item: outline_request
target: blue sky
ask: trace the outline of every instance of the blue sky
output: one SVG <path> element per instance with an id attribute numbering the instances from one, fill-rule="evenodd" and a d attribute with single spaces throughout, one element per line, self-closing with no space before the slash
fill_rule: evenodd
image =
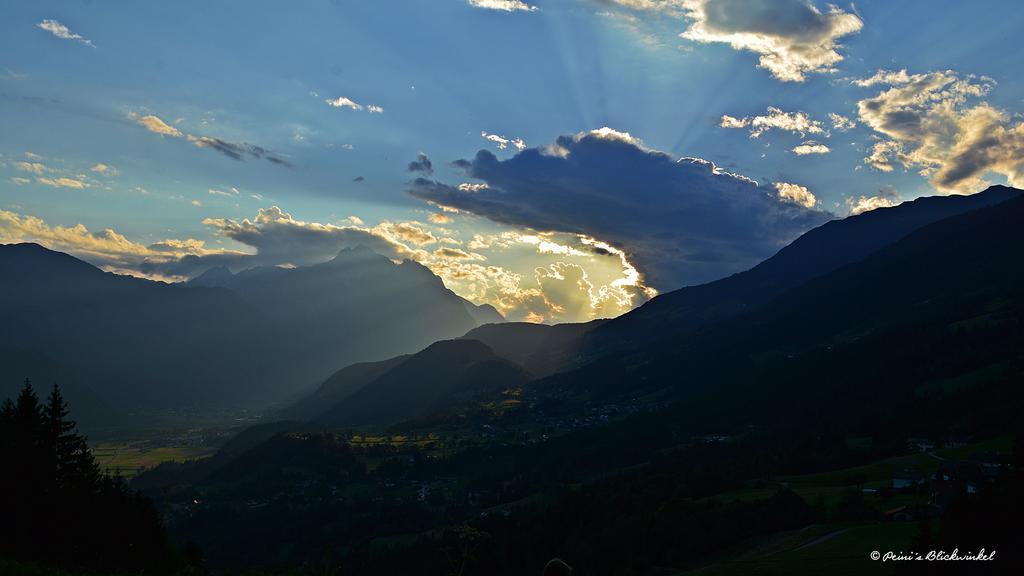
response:
<path id="1" fill-rule="evenodd" d="M 835 6 L 797 0 L 535 0 L 324 1 L 302 2 L 36 2 L 5 5 L 0 35 L 0 242 L 34 240 L 80 256 L 110 270 L 175 280 L 200 272 L 207 263 L 282 265 L 320 261 L 347 243 L 364 242 L 396 258 L 411 257 L 427 264 L 461 295 L 497 306 L 511 318 L 562 322 L 618 314 L 655 293 L 743 269 L 822 220 L 930 194 L 976 192 L 987 183 L 1020 183 L 1024 94 L 1015 39 L 1024 11 L 1018 2 L 864 2 Z M 625 176 L 592 181 L 574 156 L 543 164 L 563 135 L 568 146 Z M 647 162 L 650 155 L 713 161 L 716 177 Z M 494 155 L 496 170 L 451 165 L 482 150 Z M 432 171 L 408 169 L 420 153 L 430 158 Z M 724 171 L 757 181 L 746 189 Z M 716 228 L 695 233 L 711 212 Z M 840 115 L 856 127 L 834 123 L 829 114 Z M 777 64 L 758 66 L 766 54 Z"/>

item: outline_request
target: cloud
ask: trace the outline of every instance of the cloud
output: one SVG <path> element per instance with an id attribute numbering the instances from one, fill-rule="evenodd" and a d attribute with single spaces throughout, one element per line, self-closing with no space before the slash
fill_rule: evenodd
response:
<path id="1" fill-rule="evenodd" d="M 419 153 L 416 160 L 409 162 L 407 169 L 410 172 L 417 172 L 428 175 L 433 174 L 433 166 L 429 157 L 424 153 Z"/>
<path id="2" fill-rule="evenodd" d="M 831 218 L 830 214 L 806 209 L 779 197 L 775 188 L 763 187 L 748 178 L 722 171 L 711 162 L 696 158 L 675 159 L 666 154 L 645 148 L 637 138 L 608 128 L 572 136 L 561 136 L 549 147 L 528 149 L 507 160 L 498 160 L 490 151 L 480 150 L 474 159 L 459 162 L 470 177 L 483 181 L 489 187 L 473 191 L 422 178 L 411 183 L 409 192 L 420 199 L 483 216 L 496 222 L 543 231 L 552 231 L 591 236 L 622 252 L 645 276 L 645 284 L 662 290 L 714 279 L 756 264 L 808 229 Z"/>
<path id="3" fill-rule="evenodd" d="M 971 76 L 962 77 L 952 70 L 915 74 L 882 70 L 869 78 L 855 81 L 854 85 L 866 87 L 882 85 L 888 87 L 877 95 L 858 101 L 858 119 L 879 135 L 864 162 L 879 170 L 889 172 L 898 164 L 907 169 L 915 169 L 938 190 L 945 193 L 971 193 L 987 187 L 987 174 L 1003 175 L 1012 186 L 1024 186 L 1024 123 L 1002 110 L 981 100 L 996 86 L 992 78 Z"/>
<path id="4" fill-rule="evenodd" d="M 118 171 L 115 167 L 102 163 L 98 163 L 90 168 L 90 171 L 106 176 L 114 176 L 118 175 Z"/>
<path id="5" fill-rule="evenodd" d="M 95 46 L 91 41 L 80 35 L 72 32 L 68 27 L 56 20 L 50 19 L 45 19 L 35 26 L 50 33 L 57 38 L 76 41 L 88 46 L 95 48 Z"/>
<path id="6" fill-rule="evenodd" d="M 872 196 L 860 196 L 856 198 L 846 198 L 846 204 L 850 215 L 855 215 L 879 208 L 883 208 L 895 206 L 902 202 L 902 198 L 896 189 L 890 185 L 886 185 L 881 187 L 876 195 Z"/>
<path id="7" fill-rule="evenodd" d="M 829 113 L 828 115 L 834 129 L 843 132 L 850 130 L 856 127 L 857 125 L 855 121 L 845 116 L 834 113 Z"/>
<path id="8" fill-rule="evenodd" d="M 194 136 L 190 134 L 186 138 L 198 147 L 214 150 L 230 158 L 241 161 L 246 157 L 266 160 L 274 164 L 286 167 L 291 167 L 291 163 L 270 151 L 262 147 L 246 143 L 239 143 L 229 142 L 218 138 L 203 136 Z"/>
<path id="9" fill-rule="evenodd" d="M 243 245 L 246 251 L 208 248 L 203 241 L 191 238 L 162 240 L 145 246 L 109 229 L 94 233 L 81 224 L 69 227 L 51 226 L 35 217 L 0 210 L 0 242 L 35 241 L 53 249 L 72 253 L 106 270 L 169 281 L 179 281 L 200 274 L 211 267 L 223 265 L 234 271 L 259 266 L 296 266 L 316 264 L 333 258 L 341 249 L 363 245 L 393 260 L 409 259 L 421 263 L 443 279 L 446 286 L 476 302 L 492 304 L 511 320 L 554 321 L 581 321 L 619 315 L 655 293 L 637 283 L 640 275 L 622 252 L 605 243 L 580 235 L 533 234 L 511 231 L 474 237 L 480 240 L 464 248 L 459 241 L 447 237 L 436 241 L 444 244 L 428 251 L 422 248 L 436 240 L 419 222 L 384 222 L 368 228 L 358 217 L 348 217 L 346 226 L 303 221 L 274 206 L 259 210 L 253 219 L 208 218 L 202 221 L 218 236 Z M 486 251 L 516 266 L 528 262 L 523 273 L 488 262 L 491 258 L 480 251 Z M 538 266 L 529 265 L 539 257 L 546 263 Z"/>
<path id="10" fill-rule="evenodd" d="M 738 118 L 726 115 L 722 115 L 719 127 L 731 129 L 750 128 L 750 138 L 758 138 L 770 130 L 780 130 L 796 134 L 802 138 L 807 134 L 824 134 L 825 130 L 820 121 L 814 120 L 805 112 L 786 112 L 776 107 L 768 106 L 766 115 L 761 115 Z"/>
<path id="11" fill-rule="evenodd" d="M 483 256 L 474 253 L 470 253 L 458 248 L 446 247 L 442 247 L 435 250 L 433 253 L 436 256 L 447 258 L 478 260 L 486 260 Z"/>
<path id="12" fill-rule="evenodd" d="M 349 108 L 355 110 L 362 110 L 363 106 L 344 96 L 340 96 L 334 99 L 328 99 L 324 101 L 330 106 L 333 107 Z"/>
<path id="13" fill-rule="evenodd" d="M 208 194 L 218 196 L 230 197 L 234 197 L 239 196 L 240 192 L 236 187 L 232 187 L 227 190 L 223 190 L 215 188 L 208 189 Z"/>
<path id="14" fill-rule="evenodd" d="M 791 151 L 800 156 L 808 155 L 825 154 L 830 153 L 830 148 L 826 145 L 812 140 L 808 140 L 796 146 Z"/>
<path id="15" fill-rule="evenodd" d="M 537 7 L 528 4 L 520 0 L 467 0 L 469 5 L 478 8 L 508 12 L 527 11 L 525 12 L 538 11 Z"/>
<path id="16" fill-rule="evenodd" d="M 834 5 L 828 5 L 824 12 L 808 0 L 689 0 L 682 3 L 685 8 L 685 16 L 692 23 L 680 36 L 701 43 L 726 43 L 736 50 L 750 51 L 760 55 L 758 66 L 766 69 L 777 79 L 787 82 L 804 82 L 808 73 L 832 73 L 836 64 L 844 59 L 838 51 L 840 38 L 860 31 L 864 24 L 857 15 L 846 12 Z M 623 4 L 655 4 L 655 2 L 619 2 Z M 673 1 L 664 3 L 679 5 Z"/>
<path id="17" fill-rule="evenodd" d="M 15 168 L 20 171 L 29 172 L 37 175 L 41 175 L 51 169 L 39 162 L 31 162 L 19 161 L 14 164 Z"/>
<path id="18" fill-rule="evenodd" d="M 13 177 L 9 179 L 12 180 L 10 181 L 17 185 L 25 185 L 31 183 L 31 180 L 21 177 Z"/>
<path id="19" fill-rule="evenodd" d="M 778 193 L 780 199 L 786 200 L 807 208 L 813 208 L 817 203 L 817 199 L 813 193 L 806 187 L 792 183 L 778 182 L 773 185 Z"/>
<path id="20" fill-rule="evenodd" d="M 82 179 L 65 177 L 48 178 L 46 177 L 37 177 L 36 180 L 38 183 L 53 187 L 59 187 L 77 189 L 89 188 L 89 184 Z"/>
<path id="21" fill-rule="evenodd" d="M 158 117 L 154 115 L 147 115 L 139 117 L 133 113 L 128 116 L 151 132 L 163 135 L 175 137 L 181 137 L 182 133 L 176 128 L 168 124 Z"/>
<path id="22" fill-rule="evenodd" d="M 325 103 L 332 107 L 339 108 L 347 108 L 358 111 L 364 110 L 364 106 L 345 96 L 340 96 L 334 99 L 326 99 Z M 368 112 L 372 114 L 379 114 L 384 112 L 383 107 L 371 104 L 365 107 Z"/>
<path id="23" fill-rule="evenodd" d="M 507 149 L 508 145 L 511 144 L 520 152 L 526 148 L 526 142 L 520 138 L 511 139 L 495 134 L 488 133 L 485 131 L 481 131 L 480 135 L 485 139 L 495 143 L 498 149 L 502 150 Z"/>
<path id="24" fill-rule="evenodd" d="M 428 215 L 428 219 L 431 223 L 438 224 L 447 224 L 452 222 L 452 218 L 446 214 L 440 213 L 431 213 Z"/>
<path id="25" fill-rule="evenodd" d="M 160 279 L 170 279 L 156 272 L 145 274 L 142 269 L 155 269 L 162 265 L 174 263 L 186 257 L 209 256 L 215 254 L 225 257 L 239 253 L 228 251 L 207 249 L 202 241 L 193 239 L 177 240 L 166 240 L 147 246 L 133 241 L 109 228 L 94 233 L 81 224 L 68 227 L 62 226 L 50 226 L 40 218 L 8 211 L 0 210 L 0 243 L 37 242 L 51 249 L 63 251 L 84 259 L 108 271 L 145 275 Z"/>
<path id="26" fill-rule="evenodd" d="M 412 222 L 405 222 L 394 224 L 385 222 L 377 227 L 386 236 L 400 239 L 406 242 L 419 246 L 436 243 L 437 239 L 431 232 Z"/>

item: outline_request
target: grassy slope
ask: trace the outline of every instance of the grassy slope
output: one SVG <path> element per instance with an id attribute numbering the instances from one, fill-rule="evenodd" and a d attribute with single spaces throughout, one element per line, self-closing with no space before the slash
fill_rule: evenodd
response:
<path id="1" fill-rule="evenodd" d="M 754 539 L 721 554 L 711 561 L 685 574 L 708 576 L 752 575 L 756 576 L 818 574 L 842 575 L 847 574 L 893 574 L 895 564 L 875 562 L 868 558 L 871 551 L 908 551 L 918 528 L 916 522 L 874 522 L 862 524 L 815 525 L 802 529 Z M 785 483 L 811 504 L 821 496 L 828 507 L 834 505 L 845 490 L 888 485 L 893 473 L 908 469 L 928 474 L 934 472 L 940 458 L 960 459 L 983 453 L 1009 452 L 1012 446 L 1012 437 L 1000 437 L 983 442 L 962 447 L 937 450 L 934 454 L 916 454 L 891 458 L 861 466 L 828 472 L 775 478 L 768 486 L 734 491 L 707 498 L 725 502 L 735 500 L 755 500 L 770 497 Z M 923 502 L 924 495 L 897 494 L 884 500 L 872 495 L 865 495 L 865 501 L 880 510 Z"/>

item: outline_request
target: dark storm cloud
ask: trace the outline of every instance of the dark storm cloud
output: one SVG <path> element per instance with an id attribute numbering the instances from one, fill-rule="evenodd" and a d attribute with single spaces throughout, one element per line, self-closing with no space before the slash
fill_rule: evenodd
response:
<path id="1" fill-rule="evenodd" d="M 410 172 L 417 172 L 428 175 L 433 174 L 433 166 L 429 157 L 424 153 L 419 153 L 416 160 L 409 162 L 407 169 Z"/>
<path id="2" fill-rule="evenodd" d="M 235 160 L 243 160 L 246 156 L 258 159 L 264 159 L 274 164 L 286 167 L 292 167 L 289 162 L 263 147 L 246 143 L 235 143 L 213 137 L 203 136 L 198 137 L 189 135 L 188 139 L 198 147 L 211 149 Z"/>
<path id="3" fill-rule="evenodd" d="M 652 285 L 661 290 L 712 280 L 755 265 L 807 230 L 832 218 L 830 213 L 810 210 L 781 199 L 774 187 L 760 186 L 750 179 L 718 170 L 710 161 L 692 158 L 677 160 L 664 153 L 648 149 L 627 134 L 605 129 L 581 135 L 560 137 L 552 147 L 528 149 L 505 161 L 481 149 L 473 160 L 458 161 L 468 176 L 486 182 L 487 188 L 469 189 L 418 177 L 408 191 L 415 197 L 483 216 L 497 222 L 536 229 L 590 235 L 624 250 Z"/>

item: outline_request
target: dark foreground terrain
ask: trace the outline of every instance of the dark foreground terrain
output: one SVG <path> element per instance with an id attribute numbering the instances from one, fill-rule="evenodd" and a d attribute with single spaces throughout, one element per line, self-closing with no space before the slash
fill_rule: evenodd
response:
<path id="1" fill-rule="evenodd" d="M 550 328 L 497 323 L 389 360 L 347 366 L 327 379 L 313 394 L 226 442 L 212 457 L 154 467 L 131 481 L 158 510 L 172 553 L 159 565 L 132 565 L 152 572 L 332 574 L 538 574 L 550 558 L 561 557 L 581 575 L 764 574 L 1019 573 L 1024 546 L 1021 540 L 1024 388 L 1024 199 L 1017 190 L 995 187 L 972 197 L 928 198 L 831 223 L 812 231 L 756 268 L 717 282 L 669 293 L 616 320 Z M 957 548 L 962 554 L 996 550 L 991 562 L 873 561 L 871 552 L 920 553 Z M 17 571 L 40 558 L 20 555 Z M 91 567 L 68 559 L 70 569 Z"/>

